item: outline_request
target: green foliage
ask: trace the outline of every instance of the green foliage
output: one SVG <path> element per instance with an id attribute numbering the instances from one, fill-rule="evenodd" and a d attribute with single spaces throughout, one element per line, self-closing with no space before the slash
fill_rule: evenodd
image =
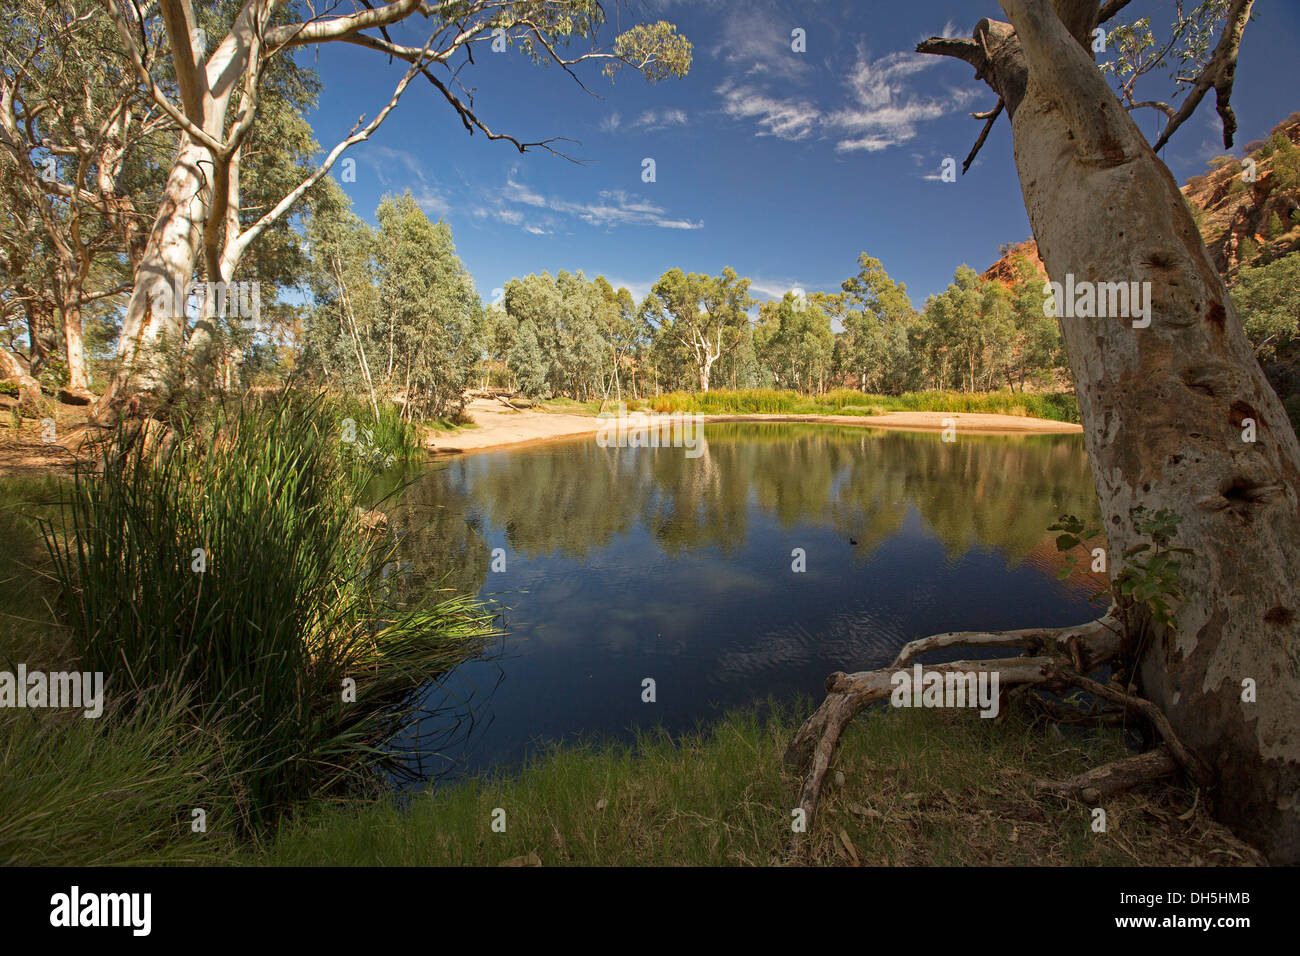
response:
<path id="1" fill-rule="evenodd" d="M 692 372 L 701 391 L 709 391 L 714 362 L 734 352 L 752 331 L 747 312 L 755 303 L 749 294 L 750 280 L 739 276 L 732 268 L 726 267 L 718 277 L 694 273 L 687 274 L 677 267 L 666 273 L 655 283 L 641 308 L 641 317 L 651 325 L 657 342 L 662 342 L 679 365 L 685 365 Z"/>
<path id="2" fill-rule="evenodd" d="M 1234 305 L 1257 356 L 1264 361 L 1272 359 L 1278 352 L 1300 336 L 1300 253 L 1292 253 L 1266 265 L 1241 269 L 1230 291 Z"/>
<path id="3" fill-rule="evenodd" d="M 1300 187 L 1300 150 L 1285 133 L 1279 131 L 1272 136 L 1269 141 L 1272 163 L 1272 175 L 1275 189 L 1293 192 Z"/>
<path id="4" fill-rule="evenodd" d="M 305 369 L 352 391 L 382 397 L 402 396 L 405 418 L 455 418 L 463 407 L 463 392 L 470 383 L 485 344 L 486 322 L 472 279 L 455 253 L 450 228 L 443 222 L 431 223 L 409 192 L 399 197 L 385 196 L 376 212 L 380 228 L 373 230 L 349 211 L 347 197 L 336 186 L 317 207 L 309 224 L 312 266 L 309 279 L 315 304 L 307 316 Z"/>
<path id="5" fill-rule="evenodd" d="M 1077 423 L 1079 419 L 1077 401 L 1071 393 L 1018 393 L 1007 391 L 973 393 L 946 391 L 912 392 L 894 396 L 865 393 L 847 388 L 811 396 L 788 390 L 750 389 L 745 390 L 712 390 L 706 394 L 691 392 L 671 392 L 647 399 L 648 406 L 659 412 L 680 411 L 708 414 L 781 414 L 873 415 L 894 411 L 936 411 L 1017 415 Z"/>
<path id="6" fill-rule="evenodd" d="M 222 764 L 221 736 L 192 724 L 187 707 L 157 688 L 134 709 L 109 709 L 97 720 L 45 710 L 0 709 L 0 750 L 4 772 L 0 776 L 0 866 L 195 865 L 227 862 L 233 849 L 231 794 Z M 192 834 L 190 808 L 205 807 L 207 833 Z"/>
<path id="7" fill-rule="evenodd" d="M 286 394 L 264 408 L 247 403 L 167 439 L 123 427 L 109 443 L 102 476 L 78 470 L 57 522 L 45 525 L 61 606 L 84 670 L 102 670 L 122 694 L 169 686 L 188 697 L 197 723 L 222 727 L 230 748 L 224 758 L 238 784 L 241 825 L 260 829 L 309 793 L 355 783 L 376 757 L 376 747 L 402 726 L 403 713 L 392 706 L 419 683 L 462 660 L 484 632 L 482 613 L 462 599 L 410 608 L 387 603 L 376 571 L 384 559 L 380 538 L 359 529 L 357 504 L 364 471 L 352 479 L 343 471 L 331 421 L 313 401 Z M 356 680 L 356 703 L 342 701 L 343 679 Z"/>
<path id="8" fill-rule="evenodd" d="M 1170 603 L 1181 601 L 1185 597 L 1180 578 L 1182 563 L 1176 555 L 1192 554 L 1191 550 L 1173 547 L 1172 543 L 1183 517 L 1167 508 L 1151 513 L 1145 506 L 1139 505 L 1129 510 L 1137 534 L 1148 539 L 1127 549 L 1124 554 L 1124 566 L 1114 579 L 1113 586 L 1121 606 L 1144 605 L 1156 623 L 1171 628 L 1176 626 L 1176 619 Z M 1089 527 L 1074 515 L 1064 515 L 1047 530 L 1063 532 L 1055 539 L 1058 551 L 1067 553 L 1101 535 L 1101 528 Z M 1074 570 L 1074 555 L 1068 555 L 1066 567 L 1060 576 L 1066 577 Z"/>
<path id="9" fill-rule="evenodd" d="M 1156 814 L 1138 812 L 1152 797 L 1120 794 L 1119 813 L 1133 800 L 1124 844 L 1091 838 L 1076 824 L 1078 809 L 1063 801 L 1034 802 L 1033 780 L 1064 778 L 1126 755 L 1123 733 L 1113 729 L 1051 743 L 1043 725 L 1014 710 L 996 726 L 967 712 L 885 708 L 865 713 L 850 724 L 837 750 L 835 768 L 844 775 L 844 785 L 825 788 L 820 811 L 832 823 L 811 829 L 806 856 L 796 861 L 789 849 L 789 810 L 797 790 L 782 769 L 782 752 L 809 709 L 802 701 L 795 709 L 770 703 L 760 711 L 737 712 L 675 739 L 664 732 L 642 732 L 631 746 L 592 740 L 545 750 L 518 772 L 460 782 L 402 803 L 395 799 L 321 808 L 294 821 L 264 851 L 250 848 L 239 862 L 283 866 L 356 865 L 456 866 L 532 862 L 546 866 L 769 866 L 774 863 L 956 865 L 1131 864 L 1136 852 L 1143 861 L 1186 862 L 1205 850 L 1182 838 L 1187 824 L 1166 825 L 1193 802 L 1189 794 L 1176 790 L 1177 812 Z M 506 833 L 484 835 L 497 807 L 508 808 Z M 1023 806 L 1032 804 L 1045 816 L 1039 823 L 1026 822 Z"/>
<path id="10" fill-rule="evenodd" d="M 1061 515 L 1058 521 L 1048 526 L 1048 530 L 1061 532 L 1055 540 L 1056 549 L 1067 557 L 1058 574 L 1058 579 L 1064 580 L 1072 575 L 1077 569 L 1077 558 L 1073 551 L 1100 534 L 1100 528 L 1089 527 L 1083 520 L 1072 514 Z"/>

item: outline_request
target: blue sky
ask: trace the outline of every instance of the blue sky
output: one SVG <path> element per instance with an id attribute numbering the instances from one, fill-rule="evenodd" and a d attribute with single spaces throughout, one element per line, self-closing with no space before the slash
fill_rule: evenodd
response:
<path id="1" fill-rule="evenodd" d="M 644 0 L 616 12 L 625 22 L 672 20 L 695 46 L 690 76 L 650 85 L 627 70 L 610 83 L 593 63 L 578 68 L 593 97 L 555 66 L 539 69 L 518 53 L 493 54 L 482 46 L 460 77 L 488 126 L 529 141 L 564 135 L 579 142 L 557 144 L 584 165 L 469 134 L 434 88 L 418 79 L 374 137 L 344 154 L 356 160 L 356 182 L 343 183 L 358 214 L 370 221 L 383 193 L 410 190 L 432 218 L 444 217 L 485 302 L 510 278 L 532 272 L 582 269 L 590 279 L 599 273 L 641 297 L 660 274 L 673 267 L 716 274 L 727 264 L 751 279 L 756 296 L 778 296 L 788 288 L 837 291 L 863 251 L 882 260 L 890 274 L 905 283 L 916 305 L 945 287 L 962 262 L 981 270 L 997 258 L 998 245 L 1031 235 L 1013 165 L 1009 124 L 1001 118 L 970 172 L 953 184 L 938 179 L 945 156 L 962 162 L 982 127 L 968 113 L 993 107 L 996 98 L 963 62 L 912 54 L 917 40 L 936 34 L 968 36 L 980 15 L 1001 16 L 995 1 L 912 0 L 908 3 Z M 1299 108 L 1294 50 L 1300 38 L 1300 2 L 1261 2 L 1243 43 L 1234 101 L 1239 120 L 1238 149 Z M 375 115 L 405 70 L 375 53 L 343 44 L 326 44 L 314 62 L 324 84 L 319 107 L 309 118 L 322 145 L 333 146 L 363 114 Z M 1211 94 L 1163 154 L 1179 182 L 1202 171 L 1206 160 L 1224 152 Z M 1170 20 L 1171 0 L 1136 0 L 1130 9 L 1162 25 Z M 1139 112 L 1138 121 L 1153 139 L 1159 113 Z M 1164 72 L 1146 92 L 1168 97 L 1172 86 Z M 806 31 L 806 53 L 791 51 L 791 30 Z M 656 182 L 642 182 L 643 159 L 655 160 Z M 422 43 L 411 26 L 394 37 Z"/>

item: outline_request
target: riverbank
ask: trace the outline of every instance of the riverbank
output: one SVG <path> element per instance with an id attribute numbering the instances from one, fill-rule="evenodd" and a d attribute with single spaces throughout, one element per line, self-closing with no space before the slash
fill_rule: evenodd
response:
<path id="1" fill-rule="evenodd" d="M 464 412 L 476 427 L 452 432 L 429 430 L 423 446 L 434 453 L 465 453 L 595 434 L 604 421 L 591 413 L 545 409 L 510 410 L 496 401 L 473 399 Z M 877 415 L 777 414 L 706 414 L 701 417 L 705 423 L 752 422 L 818 423 L 844 426 L 931 432 L 941 431 L 951 423 L 958 434 L 997 435 L 1057 434 L 1081 434 L 1083 427 L 1074 423 L 1008 414 L 930 411 L 892 411 Z"/>
<path id="2" fill-rule="evenodd" d="M 995 722 L 968 711 L 874 709 L 855 720 L 845 735 L 806 859 L 789 856 L 790 810 L 797 802 L 800 782 L 781 764 L 782 751 L 812 703 L 793 701 L 750 712 L 726 714 L 679 741 L 648 731 L 637 745 L 571 742 L 539 754 L 527 766 L 415 795 L 400 809 L 393 800 L 317 792 L 299 801 L 276 832 L 251 841 L 230 824 L 236 807 L 220 782 L 210 737 L 196 733 L 181 708 L 131 715 L 110 706 L 100 720 L 71 719 L 56 711 L 0 709 L 0 817 L 0 865 L 219 864 L 256 865 L 789 865 L 1242 865 L 1261 861 L 1210 818 L 1191 788 L 1182 783 L 1152 784 L 1107 800 L 1107 832 L 1094 833 L 1090 807 L 1036 795 L 1034 780 L 1065 778 L 1125 753 L 1121 732 L 1064 733 L 1013 708 Z M 50 612 L 59 602 L 35 518 L 55 518 L 66 483 L 54 474 L 0 477 L 0 651 L 7 660 L 46 670 L 78 669 L 66 628 Z M 206 807 L 208 831 L 197 835 L 176 807 Z M 504 833 L 492 829 L 496 809 L 504 810 Z"/>
<path id="3" fill-rule="evenodd" d="M 1091 807 L 1035 794 L 1035 780 L 1074 774 L 1125 754 L 1122 733 L 1064 734 L 1015 710 L 1003 720 L 983 720 L 973 711 L 877 708 L 861 715 L 847 729 L 804 857 L 791 855 L 791 808 L 796 805 L 800 781 L 782 766 L 783 750 L 810 705 L 800 702 L 732 713 L 676 742 L 663 733 L 645 732 L 636 744 L 572 744 L 544 751 L 522 770 L 451 784 L 398 805 L 394 799 L 312 808 L 281 829 L 273 843 L 240 853 L 235 862 L 252 865 L 513 866 L 756 866 L 809 864 L 823 866 L 1179 866 L 1260 864 L 1260 856 L 1212 820 L 1190 786 L 1148 786 L 1108 798 L 1106 832 L 1094 832 Z"/>

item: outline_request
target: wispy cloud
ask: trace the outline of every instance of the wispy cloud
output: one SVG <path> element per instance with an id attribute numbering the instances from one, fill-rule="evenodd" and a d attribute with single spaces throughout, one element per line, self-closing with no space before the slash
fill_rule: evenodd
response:
<path id="1" fill-rule="evenodd" d="M 842 78 L 846 97 L 835 107 L 821 107 L 808 96 L 774 92 L 769 59 L 764 70 L 747 69 L 715 86 L 724 114 L 734 119 L 751 121 L 756 127 L 756 135 L 799 141 L 819 136 L 834 137 L 836 152 L 876 152 L 908 142 L 917 135 L 919 125 L 965 108 L 979 95 L 976 88 L 960 88 L 936 95 L 919 95 L 911 86 L 917 76 L 939 62 L 937 58 L 909 51 L 897 51 L 875 58 L 859 46 L 853 65 Z M 742 46 L 729 60 L 759 55 L 757 46 Z M 956 24 L 950 20 L 944 27 L 944 35 L 956 35 Z M 779 76 L 783 91 L 788 85 L 786 76 Z"/>
<path id="2" fill-rule="evenodd" d="M 773 97 L 748 84 L 739 84 L 728 78 L 714 90 L 723 97 L 722 109 L 726 115 L 736 119 L 753 119 L 758 126 L 760 136 L 770 135 L 789 140 L 802 140 L 812 135 L 822 122 L 822 115 L 815 105 L 805 99 Z"/>
<path id="3" fill-rule="evenodd" d="M 516 179 L 516 174 L 513 170 L 503 189 L 491 194 L 486 204 L 475 209 L 474 214 L 480 218 L 491 218 L 520 228 L 535 235 L 552 234 L 565 217 L 598 227 L 643 226 L 680 230 L 702 229 L 702 222 L 671 216 L 665 208 L 647 199 L 635 196 L 623 190 L 601 190 L 594 201 L 580 201 L 541 193 Z"/>
<path id="4" fill-rule="evenodd" d="M 630 121 L 625 121 L 621 114 L 615 111 L 600 121 L 599 127 L 602 132 L 615 133 L 621 130 L 633 130 L 651 132 L 675 126 L 684 126 L 688 124 L 688 116 L 684 110 L 676 108 L 650 109 L 644 111 Z"/>
<path id="5" fill-rule="evenodd" d="M 406 183 L 413 179 L 422 184 L 428 181 L 421 161 L 416 155 L 408 151 L 368 142 L 359 146 L 357 155 L 364 163 L 373 168 L 380 183 L 385 186 L 392 185 L 397 181 L 394 174 L 399 170 L 405 170 L 408 175 L 405 179 Z"/>

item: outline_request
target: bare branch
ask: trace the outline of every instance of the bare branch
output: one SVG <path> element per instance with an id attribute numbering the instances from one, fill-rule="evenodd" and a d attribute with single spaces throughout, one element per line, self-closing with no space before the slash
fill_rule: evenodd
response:
<path id="1" fill-rule="evenodd" d="M 1003 110 L 1005 105 L 1000 98 L 995 108 L 986 115 L 986 122 L 977 140 L 968 156 L 963 163 L 962 172 L 964 176 L 985 142 L 992 127 Z"/>
<path id="2" fill-rule="evenodd" d="M 1153 147 L 1158 151 L 1163 147 L 1177 130 L 1194 112 L 1210 88 L 1216 91 L 1216 107 L 1223 124 L 1224 148 L 1231 148 L 1237 125 L 1235 114 L 1230 104 L 1240 43 L 1255 0 L 1235 0 L 1227 13 L 1227 21 L 1213 55 L 1193 84 L 1193 88 L 1175 115 L 1171 117 L 1164 131 Z"/>
<path id="3" fill-rule="evenodd" d="M 1106 23 L 1113 18 L 1129 4 L 1132 0 L 1107 0 L 1100 9 L 1097 22 L 1100 25 Z"/>
<path id="4" fill-rule="evenodd" d="M 1142 108 L 1150 108 L 1158 110 L 1163 113 L 1168 117 L 1172 119 L 1175 115 L 1175 111 L 1173 107 L 1166 103 L 1158 101 L 1143 101 L 1130 103 L 1126 108 L 1130 111 Z"/>

